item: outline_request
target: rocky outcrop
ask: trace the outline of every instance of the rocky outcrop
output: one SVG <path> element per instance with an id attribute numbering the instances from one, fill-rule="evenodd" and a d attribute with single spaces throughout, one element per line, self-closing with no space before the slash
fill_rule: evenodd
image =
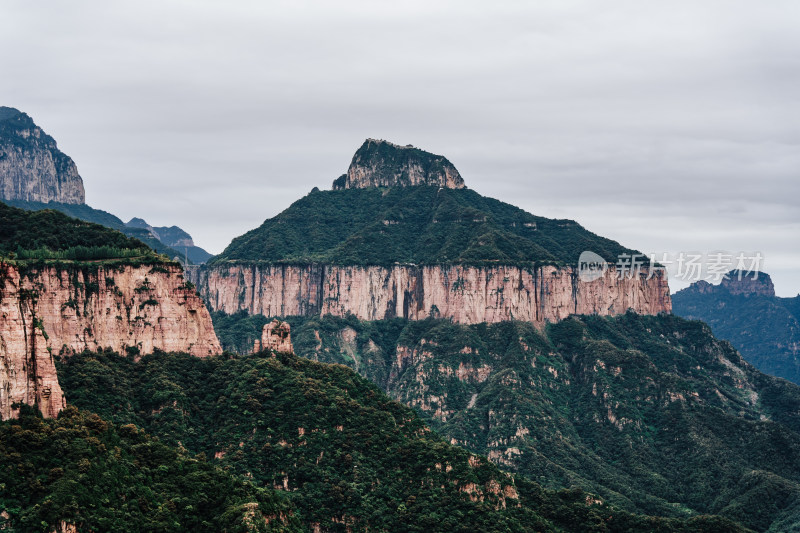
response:
<path id="1" fill-rule="evenodd" d="M 730 293 L 735 295 L 775 297 L 775 292 L 774 285 L 769 275 L 763 272 L 753 271 L 745 271 L 734 270 L 721 280 L 720 287 L 727 289 Z"/>
<path id="2" fill-rule="evenodd" d="M 631 310 L 641 314 L 653 314 L 672 311 L 667 278 L 659 270 L 649 280 L 646 274 L 620 280 L 613 266 L 599 278 L 590 282 L 581 281 L 574 269 L 550 266 L 527 268 L 505 266 L 475 267 L 461 265 L 435 266 L 397 265 L 393 267 L 316 265 L 233 265 L 198 271 L 194 275 L 201 294 L 213 309 L 233 313 L 241 310 L 267 316 L 280 316 L 328 314 L 344 316 L 350 313 L 363 320 L 377 320 L 401 317 L 416 320 L 432 316 L 446 318 L 465 324 L 518 320 L 539 323 L 560 321 L 572 314 L 616 315 Z"/>
<path id="3" fill-rule="evenodd" d="M 85 200 L 84 185 L 74 162 L 57 148 L 56 141 L 35 124 L 28 115 L 12 108 L 0 107 L 0 199 L 47 203 L 52 201 L 69 204 L 83 204 Z"/>
<path id="4" fill-rule="evenodd" d="M 0 264 L 2 283 L 2 300 L 0 304 L 0 413 L 4 419 L 16 414 L 9 406 L 16 401 L 39 405 L 45 416 L 54 416 L 64 404 L 52 359 L 54 355 L 68 355 L 85 350 L 109 348 L 120 353 L 143 354 L 158 350 L 187 352 L 200 357 L 221 353 L 220 344 L 214 332 L 209 313 L 191 285 L 184 281 L 181 268 L 174 265 L 58 268 L 54 266 L 23 270 L 8 264 Z"/>
<path id="5" fill-rule="evenodd" d="M 454 165 L 444 157 L 420 150 L 410 145 L 400 146 L 383 140 L 367 139 L 355 153 L 347 173 L 334 181 L 333 189 L 427 185 L 458 189 L 465 187 L 464 182 Z"/>
<path id="6" fill-rule="evenodd" d="M 283 322 L 275 319 L 271 322 L 263 326 L 261 339 L 257 339 L 254 344 L 254 352 L 258 352 L 264 350 L 270 350 L 274 352 L 290 353 L 294 352 L 291 339 L 290 326 L 289 322 Z"/>

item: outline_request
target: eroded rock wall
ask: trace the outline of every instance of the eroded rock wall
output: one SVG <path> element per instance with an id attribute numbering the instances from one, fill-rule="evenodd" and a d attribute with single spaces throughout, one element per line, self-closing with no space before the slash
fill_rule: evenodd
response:
<path id="1" fill-rule="evenodd" d="M 350 313 L 363 320 L 377 320 L 400 317 L 416 320 L 433 316 L 451 319 L 464 324 L 518 320 L 538 323 L 559 321 L 572 314 L 616 315 L 631 310 L 641 314 L 653 314 L 672 311 L 667 278 L 658 272 L 648 279 L 647 272 L 632 278 L 620 278 L 612 267 L 599 279 L 589 282 L 580 281 L 574 269 L 549 266 L 532 269 L 515 267 L 419 266 L 398 265 L 393 267 L 313 265 L 269 265 L 265 266 L 233 265 L 202 270 L 193 274 L 201 293 L 213 309 L 232 313 L 242 310 L 267 316 L 281 316 L 327 314 L 344 316 Z"/>
<path id="2" fill-rule="evenodd" d="M 41 322 L 35 311 L 35 298 L 31 292 L 20 292 L 12 277 L 7 276 L 0 278 L 0 419 L 5 420 L 16 416 L 19 410 L 11 406 L 17 403 L 38 405 L 45 417 L 55 417 L 64 405 L 64 397 L 57 378 L 53 356 L 47 348 L 47 342 Z"/>
<path id="3" fill-rule="evenodd" d="M 57 354 L 68 355 L 85 350 L 109 348 L 123 354 L 130 350 L 143 354 L 156 350 L 185 352 L 202 357 L 221 353 L 221 347 L 214 331 L 208 311 L 192 286 L 185 283 L 181 268 L 174 265 L 64 268 L 54 267 L 20 270 L 12 265 L 0 264 L 2 299 L 0 303 L 0 414 L 4 419 L 16 414 L 9 406 L 16 401 L 32 404 L 38 403 L 45 416 L 55 416 L 64 404 L 52 357 Z"/>

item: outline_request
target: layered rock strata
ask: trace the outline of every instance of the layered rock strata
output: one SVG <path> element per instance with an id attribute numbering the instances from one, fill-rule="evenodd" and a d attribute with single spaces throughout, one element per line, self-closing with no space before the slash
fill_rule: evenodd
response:
<path id="1" fill-rule="evenodd" d="M 363 320 L 378 320 L 399 317 L 415 320 L 435 316 L 466 324 L 518 320 L 539 323 L 560 321 L 572 314 L 616 315 L 631 310 L 641 314 L 655 314 L 672 311 L 667 279 L 661 271 L 619 278 L 613 266 L 599 278 L 590 282 L 581 281 L 573 268 L 544 267 L 524 268 L 507 266 L 475 267 L 461 265 L 435 266 L 398 265 L 391 267 L 367 266 L 310 265 L 237 265 L 216 267 L 194 273 L 194 281 L 212 309 L 232 313 L 242 310 L 267 316 L 281 316 L 329 314 L 342 317 L 350 313 Z"/>
<path id="2" fill-rule="evenodd" d="M 52 359 L 54 355 L 69 355 L 76 352 L 109 348 L 120 353 L 145 354 L 155 350 L 187 352 L 200 357 L 221 353 L 221 348 L 213 328 L 209 313 L 191 285 L 184 281 L 181 267 L 172 265 L 101 267 L 45 267 L 21 272 L 16 266 L 1 264 L 2 296 L 0 303 L 0 414 L 4 419 L 16 414 L 10 405 L 17 401 L 39 405 L 45 416 L 54 416 L 64 404 Z"/>

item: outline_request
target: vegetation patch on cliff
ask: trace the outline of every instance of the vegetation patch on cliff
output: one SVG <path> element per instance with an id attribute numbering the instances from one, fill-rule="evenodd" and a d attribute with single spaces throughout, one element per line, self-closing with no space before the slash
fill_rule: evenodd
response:
<path id="1" fill-rule="evenodd" d="M 109 229 L 116 230 L 131 238 L 139 241 L 157 253 L 171 258 L 184 257 L 184 253 L 165 244 L 151 234 L 149 230 L 144 228 L 127 226 L 122 220 L 112 214 L 105 211 L 93 208 L 85 204 L 70 204 L 50 201 L 46 203 L 18 200 L 0 199 L 1 204 L 33 212 L 46 211 L 57 211 L 71 217 L 86 222 L 102 225 Z M 191 262 L 201 262 L 207 259 L 208 254 L 196 256 L 193 252 L 200 249 L 196 247 L 189 247 L 189 258 Z"/>

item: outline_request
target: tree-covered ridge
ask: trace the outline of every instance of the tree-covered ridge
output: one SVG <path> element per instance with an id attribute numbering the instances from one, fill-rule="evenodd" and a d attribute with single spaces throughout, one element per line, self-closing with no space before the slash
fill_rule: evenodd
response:
<path id="1" fill-rule="evenodd" d="M 381 386 L 391 397 L 416 408 L 439 432 L 477 453 L 486 454 L 502 467 L 519 472 L 551 488 L 580 486 L 630 511 L 669 516 L 686 516 L 696 513 L 723 514 L 759 531 L 782 531 L 800 519 L 800 388 L 756 371 L 727 343 L 716 340 L 705 325 L 671 316 L 647 317 L 630 314 L 614 318 L 580 317 L 549 325 L 545 333 L 528 323 L 460 325 L 441 320 L 364 322 L 351 317 L 289 318 L 295 351 L 306 358 L 347 365 Z M 221 338 L 230 338 L 227 332 L 250 333 L 259 317 L 251 317 L 234 328 L 235 317 L 213 316 Z"/>
<path id="2" fill-rule="evenodd" d="M 230 262 L 301 263 L 316 262 L 362 265 L 390 265 L 396 262 L 420 264 L 575 264 L 581 252 L 591 249 L 613 263 L 619 254 L 634 252 L 617 243 L 589 232 L 574 221 L 549 219 L 535 216 L 511 205 L 480 195 L 472 190 L 417 186 L 405 187 L 353 189 L 330 191 L 315 190 L 257 228 L 235 239 L 211 264 Z"/>
<path id="3" fill-rule="evenodd" d="M 152 251 L 142 242 L 100 225 L 75 219 L 53 210 L 27 211 L 13 207 L 0 202 L 0 254 L 8 257 L 12 254 L 20 259 L 88 260 L 114 258 L 125 258 L 154 255 Z"/>
<path id="4" fill-rule="evenodd" d="M 127 236 L 140 241 L 156 252 L 172 259 L 184 257 L 184 252 L 177 250 L 162 242 L 151 234 L 146 228 L 127 226 L 123 221 L 114 215 L 105 211 L 93 208 L 85 204 L 70 204 L 51 201 L 47 203 L 29 201 L 0 199 L 0 203 L 29 211 L 53 210 L 83 221 L 101 225 L 120 232 Z M 189 249 L 189 256 L 190 262 L 201 262 L 207 260 L 208 254 L 203 251 L 197 256 L 195 250 L 203 250 L 195 247 Z"/>
<path id="5" fill-rule="evenodd" d="M 484 458 L 476 457 L 433 434 L 413 411 L 389 399 L 375 386 L 343 366 L 322 364 L 285 354 L 274 357 L 264 353 L 239 358 L 218 357 L 200 359 L 180 354 L 155 354 L 136 361 L 110 353 L 85 353 L 66 360 L 58 371 L 69 403 L 94 410 L 118 424 L 133 423 L 160 438 L 165 444 L 175 444 L 206 457 L 216 457 L 222 467 L 249 477 L 257 486 L 282 488 L 304 526 L 310 529 L 316 524 L 329 531 L 530 531 L 737 531 L 735 523 L 716 517 L 696 517 L 689 521 L 638 516 L 594 502 L 582 490 L 550 491 L 520 477 L 507 476 Z"/>
<path id="6" fill-rule="evenodd" d="M 57 420 L 43 420 L 32 408 L 23 407 L 19 420 L 0 422 L 0 529 L 12 531 L 62 531 L 62 525 L 75 526 L 77 531 L 99 531 L 156 532 L 179 531 L 235 532 L 302 531 L 284 496 L 271 488 L 260 488 L 202 459 L 193 458 L 185 450 L 165 445 L 132 425 L 116 426 L 93 414 L 69 406 L 63 411 Z"/>
<path id="7" fill-rule="evenodd" d="M 768 294 L 733 294 L 724 286 L 715 286 L 694 284 L 688 288 L 677 292 L 672 298 L 674 314 L 690 319 L 702 320 L 708 324 L 717 337 L 730 341 L 746 360 L 763 372 L 800 384 L 800 295 L 793 298 L 783 298 Z"/>

